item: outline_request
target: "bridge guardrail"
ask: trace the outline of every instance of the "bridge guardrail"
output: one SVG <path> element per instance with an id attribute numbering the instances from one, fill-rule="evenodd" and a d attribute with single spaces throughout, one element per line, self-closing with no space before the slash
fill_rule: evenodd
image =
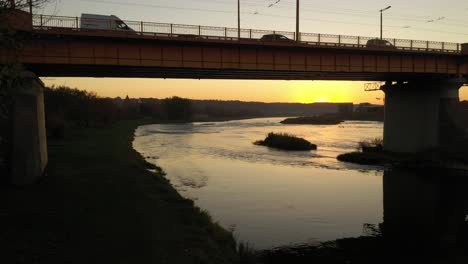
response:
<path id="1" fill-rule="evenodd" d="M 123 21 L 133 32 L 144 35 L 159 34 L 164 34 L 170 37 L 183 37 L 198 36 L 202 38 L 212 38 L 230 40 L 238 40 L 238 28 L 176 24 L 123 20 Z M 300 33 L 299 43 L 320 46 L 355 47 L 366 48 L 368 40 L 377 39 L 376 37 L 367 37 L 313 33 Z M 387 38 L 383 39 L 391 44 L 393 49 L 416 51 L 422 51 L 440 53 L 461 53 L 461 44 L 457 43 L 430 41 Z M 33 15 L 33 27 L 35 30 L 64 29 L 83 30 L 81 26 L 81 19 L 77 17 L 54 16 L 44 15 Z M 242 39 L 251 39 L 260 40 L 265 34 L 278 34 L 283 35 L 292 40 L 296 39 L 294 32 L 268 30 L 246 29 L 241 29 L 240 35 Z M 124 30 L 115 28 L 115 20 L 100 20 L 101 24 L 108 24 L 107 28 L 100 30 L 111 31 L 118 31 L 122 32 Z M 389 49 L 389 47 L 383 47 L 383 49 Z M 373 49 L 379 49 L 374 46 Z M 104 21 L 108 23 L 101 23 Z"/>

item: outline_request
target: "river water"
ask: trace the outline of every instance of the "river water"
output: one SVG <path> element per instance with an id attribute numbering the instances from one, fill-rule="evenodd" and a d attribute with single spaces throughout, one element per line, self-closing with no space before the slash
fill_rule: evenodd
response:
<path id="1" fill-rule="evenodd" d="M 170 182 L 183 196 L 194 200 L 197 206 L 209 212 L 213 219 L 228 229 L 233 229 L 237 238 L 259 249 L 269 248 L 277 246 L 317 242 L 363 235 L 363 224 L 380 224 L 383 220 L 383 168 L 350 164 L 337 161 L 336 156 L 356 149 L 357 142 L 383 136 L 383 124 L 379 122 L 360 122 L 348 121 L 338 125 L 285 125 L 278 123 L 285 118 L 263 118 L 238 121 L 207 123 L 175 124 L 158 124 L 142 126 L 137 129 L 133 146 L 150 162 L 156 164 L 164 169 Z M 304 138 L 318 145 L 318 150 L 293 152 L 276 150 L 251 144 L 257 140 L 264 139 L 268 132 L 287 132 Z"/>

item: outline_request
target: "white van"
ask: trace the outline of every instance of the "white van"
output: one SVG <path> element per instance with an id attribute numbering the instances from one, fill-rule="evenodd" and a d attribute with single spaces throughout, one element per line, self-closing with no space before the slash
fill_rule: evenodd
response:
<path id="1" fill-rule="evenodd" d="M 113 30 L 132 31 L 135 31 L 129 27 L 121 19 L 114 15 L 106 16 L 107 15 L 85 14 L 81 14 L 81 28 L 84 29 Z"/>

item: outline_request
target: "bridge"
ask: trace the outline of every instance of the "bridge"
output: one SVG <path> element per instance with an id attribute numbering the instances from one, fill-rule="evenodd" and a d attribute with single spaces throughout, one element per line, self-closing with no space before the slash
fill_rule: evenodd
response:
<path id="1" fill-rule="evenodd" d="M 384 38 L 386 46 L 369 44 L 377 38 L 311 33 L 296 33 L 267 30 L 241 29 L 239 38 L 236 28 L 170 24 L 134 21 L 119 21 L 120 28 L 115 27 L 115 21 L 103 21 L 110 26 L 100 30 L 83 28 L 79 17 L 32 15 L 22 11 L 3 19 L 5 25 L 9 23 L 18 29 L 18 34 L 27 34 L 30 41 L 18 51 L 0 50 L 0 66 L 19 61 L 29 72 L 23 78 L 28 81 L 23 86 L 31 87 L 37 95 L 33 101 L 24 102 L 17 114 L 36 120 L 33 124 L 20 122 L 15 131 L 25 130 L 32 131 L 29 137 L 36 138 L 38 134 L 40 139 L 26 144 L 24 140 L 19 140 L 18 145 L 24 145 L 23 150 L 18 153 L 18 157 L 29 151 L 34 145 L 40 161 L 37 170 L 41 172 L 47 160 L 43 122 L 43 105 L 40 80 L 34 76 L 75 77 L 128 77 L 151 78 L 232 79 L 380 81 L 385 82 L 381 89 L 386 93 L 385 106 L 384 146 L 386 150 L 397 152 L 419 152 L 437 148 L 442 139 L 445 115 L 453 103 L 458 102 L 458 89 L 468 81 L 468 44 Z M 284 36 L 289 39 L 279 40 L 263 37 L 264 35 Z M 23 171 L 17 174 L 28 174 Z"/>
<path id="2" fill-rule="evenodd" d="M 113 29 L 111 21 L 101 21 L 110 26 L 107 30 L 82 29 L 79 17 L 59 17 L 39 15 L 32 19 L 34 42 L 22 51 L 21 62 L 39 76 L 121 77 L 170 78 L 218 79 L 335 80 L 358 80 L 381 81 L 455 77 L 468 74 L 468 67 L 466 63 L 460 63 L 462 45 L 457 43 L 393 39 L 384 39 L 393 46 L 388 47 L 370 46 L 366 43 L 377 38 L 323 34 L 301 33 L 298 41 L 293 41 L 296 33 L 265 30 L 241 29 L 240 40 L 236 28 L 198 26 L 128 21 L 121 21 L 132 30 L 121 30 Z M 290 40 L 261 40 L 263 35 L 276 34 L 287 36 Z"/>

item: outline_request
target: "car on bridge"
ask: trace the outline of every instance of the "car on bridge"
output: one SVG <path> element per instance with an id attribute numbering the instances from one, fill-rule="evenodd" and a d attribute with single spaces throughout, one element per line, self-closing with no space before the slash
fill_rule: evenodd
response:
<path id="1" fill-rule="evenodd" d="M 279 34 L 265 34 L 267 35 L 263 35 L 260 39 L 262 41 L 273 41 L 290 42 L 294 42 L 294 40 L 290 39 L 287 37 L 283 35 Z"/>
<path id="2" fill-rule="evenodd" d="M 195 39 L 203 39 L 203 37 L 199 35 L 191 34 L 178 34 L 174 37 L 190 40 Z"/>
<path id="3" fill-rule="evenodd" d="M 392 49 L 396 49 L 396 48 L 393 44 L 386 40 L 382 39 L 374 38 L 376 39 L 371 39 L 367 41 L 366 46 L 366 47 L 375 48 L 383 48 Z"/>
<path id="4" fill-rule="evenodd" d="M 124 22 L 121 19 L 114 15 L 106 16 L 108 15 L 85 14 L 81 14 L 81 29 L 105 30 L 114 30 L 130 32 L 136 32 L 132 29 Z"/>

